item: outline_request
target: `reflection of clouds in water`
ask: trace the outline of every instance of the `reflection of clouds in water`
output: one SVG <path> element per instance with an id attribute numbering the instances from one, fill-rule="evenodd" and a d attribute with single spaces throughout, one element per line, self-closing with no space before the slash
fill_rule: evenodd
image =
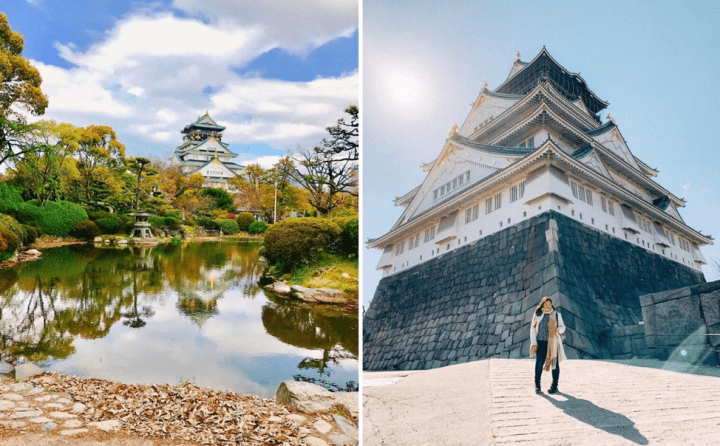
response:
<path id="1" fill-rule="evenodd" d="M 48 252 L 45 264 L 42 260 L 31 266 L 36 272 L 23 278 L 27 289 L 17 287 L 14 295 L 6 294 L 0 328 L 14 321 L 13 329 L 19 333 L 22 319 L 28 317 L 27 301 L 37 280 L 54 279 L 52 306 L 46 296 L 42 302 L 43 310 L 30 310 L 35 325 L 46 319 L 49 325 L 36 327 L 35 335 L 56 333 L 68 337 L 66 359 L 48 361 L 50 370 L 135 383 L 161 383 L 178 384 L 187 380 L 204 386 L 272 397 L 281 380 L 292 378 L 304 357 L 322 361 L 326 352 L 318 345 L 312 343 L 293 345 L 294 309 L 279 314 L 283 337 L 272 336 L 263 322 L 263 308 L 271 303 L 255 282 L 258 274 L 257 248 L 210 244 L 185 248 L 158 247 L 150 251 L 152 269 L 135 270 L 136 262 L 126 252 L 97 250 L 85 247 Z M 178 304 L 185 291 L 196 294 L 197 290 L 223 291 L 217 302 L 217 311 L 199 326 L 179 310 Z M 358 361 L 346 361 L 344 353 L 334 358 L 333 373 L 344 381 L 357 380 Z M 146 325 L 135 328 L 124 325 L 136 310 Z M 57 268 L 58 264 L 76 264 L 76 268 Z M 144 309 L 151 310 L 152 316 L 143 314 Z M 42 348 L 36 341 L 34 348 Z"/>

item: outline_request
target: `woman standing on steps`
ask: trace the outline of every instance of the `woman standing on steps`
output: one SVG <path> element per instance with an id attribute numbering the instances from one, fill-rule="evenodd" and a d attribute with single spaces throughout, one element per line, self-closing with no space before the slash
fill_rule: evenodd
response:
<path id="1" fill-rule="evenodd" d="M 533 315 L 530 332 L 530 356 L 536 355 L 535 372 L 535 393 L 541 393 L 540 382 L 542 370 L 549 371 L 551 368 L 553 381 L 548 393 L 558 393 L 558 383 L 560 371 L 559 362 L 566 359 L 562 343 L 565 326 L 561 315 L 556 311 L 549 297 L 545 296 L 541 300 Z"/>

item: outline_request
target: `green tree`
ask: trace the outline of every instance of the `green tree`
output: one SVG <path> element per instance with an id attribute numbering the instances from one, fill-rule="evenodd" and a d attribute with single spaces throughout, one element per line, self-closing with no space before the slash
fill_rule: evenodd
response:
<path id="1" fill-rule="evenodd" d="M 311 150 L 299 149 L 295 155 L 294 160 L 288 157 L 282 163 L 283 170 L 309 192 L 310 202 L 321 214 L 328 215 L 338 204 L 337 195 L 341 193 L 358 196 L 357 179 L 359 152 L 358 148 L 359 112 L 357 106 L 350 106 L 344 111 L 350 115 L 349 122 L 342 118 L 338 120 L 338 125 L 326 128 L 330 134 L 330 138 L 323 139 L 320 145 Z"/>
<path id="2" fill-rule="evenodd" d="M 205 188 L 203 191 L 203 195 L 212 199 L 212 205 L 213 209 L 220 209 L 228 211 L 234 210 L 234 203 L 232 198 L 229 193 L 225 189 L 219 188 Z"/>
<path id="3" fill-rule="evenodd" d="M 122 194 L 124 183 L 122 175 L 125 159 L 125 146 L 117 140 L 116 133 L 111 127 L 92 125 L 80 130 L 78 142 L 77 159 L 77 169 L 80 175 L 77 181 L 81 195 L 78 201 L 82 200 L 91 205 L 102 205 L 107 198 L 113 194 Z"/>
<path id="4" fill-rule="evenodd" d="M 40 206 L 52 199 L 59 199 L 63 197 L 62 185 L 64 180 L 79 176 L 72 156 L 78 148 L 78 131 L 73 125 L 64 123 L 58 124 L 54 121 L 38 121 L 30 134 L 31 144 L 35 149 L 25 153 L 21 159 L 17 160 L 11 169 L 12 183 L 22 188 L 26 199 L 37 199 Z"/>
<path id="5" fill-rule="evenodd" d="M 36 116 L 42 115 L 48 105 L 48 97 L 42 93 L 40 86 L 42 79 L 38 70 L 29 63 L 22 55 L 24 44 L 23 36 L 18 32 L 11 29 L 6 14 L 0 12 L 0 165 L 12 159 L 20 157 L 25 153 L 33 151 L 34 147 L 28 144 L 25 137 L 34 126 L 27 124 L 25 118 L 10 107 L 15 106 Z"/>
<path id="6" fill-rule="evenodd" d="M 141 157 L 134 157 L 127 160 L 127 166 L 132 173 L 136 175 L 135 194 L 135 210 L 139 212 L 140 211 L 141 197 L 142 195 L 144 201 L 152 197 L 151 191 L 144 189 L 142 179 L 143 173 L 147 176 L 156 176 L 159 172 L 157 167 L 152 166 L 151 162 L 149 159 Z"/>

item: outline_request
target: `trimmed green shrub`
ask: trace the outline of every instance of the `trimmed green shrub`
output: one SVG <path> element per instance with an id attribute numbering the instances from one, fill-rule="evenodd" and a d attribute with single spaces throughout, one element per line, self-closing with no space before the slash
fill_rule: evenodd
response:
<path id="1" fill-rule="evenodd" d="M 266 222 L 262 221 L 257 221 L 250 224 L 248 230 L 249 234 L 261 234 L 265 233 L 269 226 Z"/>
<path id="2" fill-rule="evenodd" d="M 357 215 L 354 216 L 351 216 L 335 218 L 333 220 L 341 229 L 340 235 L 332 246 L 333 250 L 342 252 L 349 255 L 358 255 L 359 227 L 359 219 Z"/>
<path id="3" fill-rule="evenodd" d="M 70 232 L 69 235 L 79 239 L 89 241 L 93 241 L 95 237 L 101 236 L 101 230 L 97 223 L 90 220 L 84 220 L 76 224 Z"/>
<path id="4" fill-rule="evenodd" d="M 100 210 L 99 211 L 95 210 L 97 211 L 89 211 L 87 212 L 89 220 L 95 221 L 106 218 L 114 218 L 118 217 L 117 215 L 109 212 Z"/>
<path id="5" fill-rule="evenodd" d="M 38 227 L 45 233 L 52 235 L 64 237 L 68 235 L 70 231 L 78 222 L 89 219 L 86 211 L 79 205 L 74 203 L 63 201 L 48 202 L 42 207 L 37 206 L 37 202 L 33 200 L 25 203 L 19 206 L 16 214 L 18 221 L 25 224 Z"/>
<path id="6" fill-rule="evenodd" d="M 164 225 L 167 229 L 175 231 L 180 229 L 182 225 L 182 220 L 173 216 L 165 216 L 164 218 L 163 216 L 164 224 Z"/>
<path id="7" fill-rule="evenodd" d="M 104 234 L 116 234 L 120 229 L 122 225 L 120 219 L 116 217 L 110 217 L 106 218 L 102 218 L 95 221 L 96 225 L 99 227 L 100 231 Z"/>
<path id="8" fill-rule="evenodd" d="M 220 225 L 215 221 L 211 219 L 204 217 L 198 217 L 196 220 L 197 225 L 207 230 L 217 231 L 220 229 Z"/>
<path id="9" fill-rule="evenodd" d="M 31 226 L 27 225 L 22 225 L 23 229 L 24 229 L 26 234 L 25 238 L 22 239 L 24 245 L 29 245 L 35 242 L 39 235 L 37 229 Z"/>
<path id="10" fill-rule="evenodd" d="M 271 226 L 265 234 L 262 253 L 272 265 L 281 264 L 285 272 L 301 266 L 318 260 L 322 252 L 328 249 L 332 242 L 340 235 L 340 228 L 330 220 L 314 218 L 295 218 L 282 221 Z"/>
<path id="11" fill-rule="evenodd" d="M 24 202 L 19 192 L 16 188 L 0 182 L 0 213 L 11 215 L 15 216 L 18 206 Z"/>
<path id="12" fill-rule="evenodd" d="M 0 214 L 0 226 L 12 232 L 19 239 L 21 243 L 28 237 L 27 232 L 23 225 L 10 215 Z"/>
<path id="13" fill-rule="evenodd" d="M 236 221 L 238 225 L 240 230 L 247 232 L 250 225 L 256 221 L 255 217 L 251 213 L 247 212 L 242 212 L 237 216 Z"/>
<path id="14" fill-rule="evenodd" d="M 235 220 L 225 219 L 218 219 L 216 221 L 220 227 L 223 233 L 229 235 L 235 234 L 239 232 L 239 228 L 237 223 Z"/>
<path id="15" fill-rule="evenodd" d="M 0 259 L 4 260 L 11 257 L 12 255 L 17 249 L 21 244 L 21 240 L 16 233 L 7 227 L 3 226 L 0 226 Z"/>

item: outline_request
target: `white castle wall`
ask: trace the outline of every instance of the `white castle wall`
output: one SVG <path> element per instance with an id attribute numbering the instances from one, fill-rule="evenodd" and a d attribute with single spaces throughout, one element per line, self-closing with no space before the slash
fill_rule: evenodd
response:
<path id="1" fill-rule="evenodd" d="M 520 184 L 520 179 L 488 193 L 478 200 L 465 203 L 460 207 L 452 231 L 443 231 L 443 237 L 451 232 L 454 237 L 438 244 L 438 235 L 432 240 L 425 241 L 425 230 L 438 227 L 439 220 L 395 244 L 392 253 L 384 253 L 378 268 L 384 267 L 383 277 L 400 272 L 442 254 L 495 233 L 548 210 L 553 210 L 597 230 L 633 244 L 699 271 L 702 265 L 693 258 L 703 259 L 698 248 L 691 244 L 688 251 L 681 249 L 679 235 L 665 228 L 666 232 L 673 233 L 675 244 L 665 248 L 658 245 L 654 227 L 652 234 L 640 229 L 637 234 L 622 228 L 629 225 L 619 203 L 573 177 L 566 177 L 552 168 L 534 172 L 524 179 L 525 187 L 523 197 L 511 202 L 511 188 Z M 589 190 L 592 197 L 592 204 L 573 197 L 571 181 Z M 478 218 L 466 224 L 466 210 L 471 210 L 478 205 Z M 602 197 L 613 206 L 614 215 L 610 214 L 608 204 L 607 211 L 602 211 Z M 493 202 L 493 210 L 487 214 L 486 201 L 490 197 Z M 500 194 L 501 205 L 499 209 L 494 209 L 495 197 Z"/>

